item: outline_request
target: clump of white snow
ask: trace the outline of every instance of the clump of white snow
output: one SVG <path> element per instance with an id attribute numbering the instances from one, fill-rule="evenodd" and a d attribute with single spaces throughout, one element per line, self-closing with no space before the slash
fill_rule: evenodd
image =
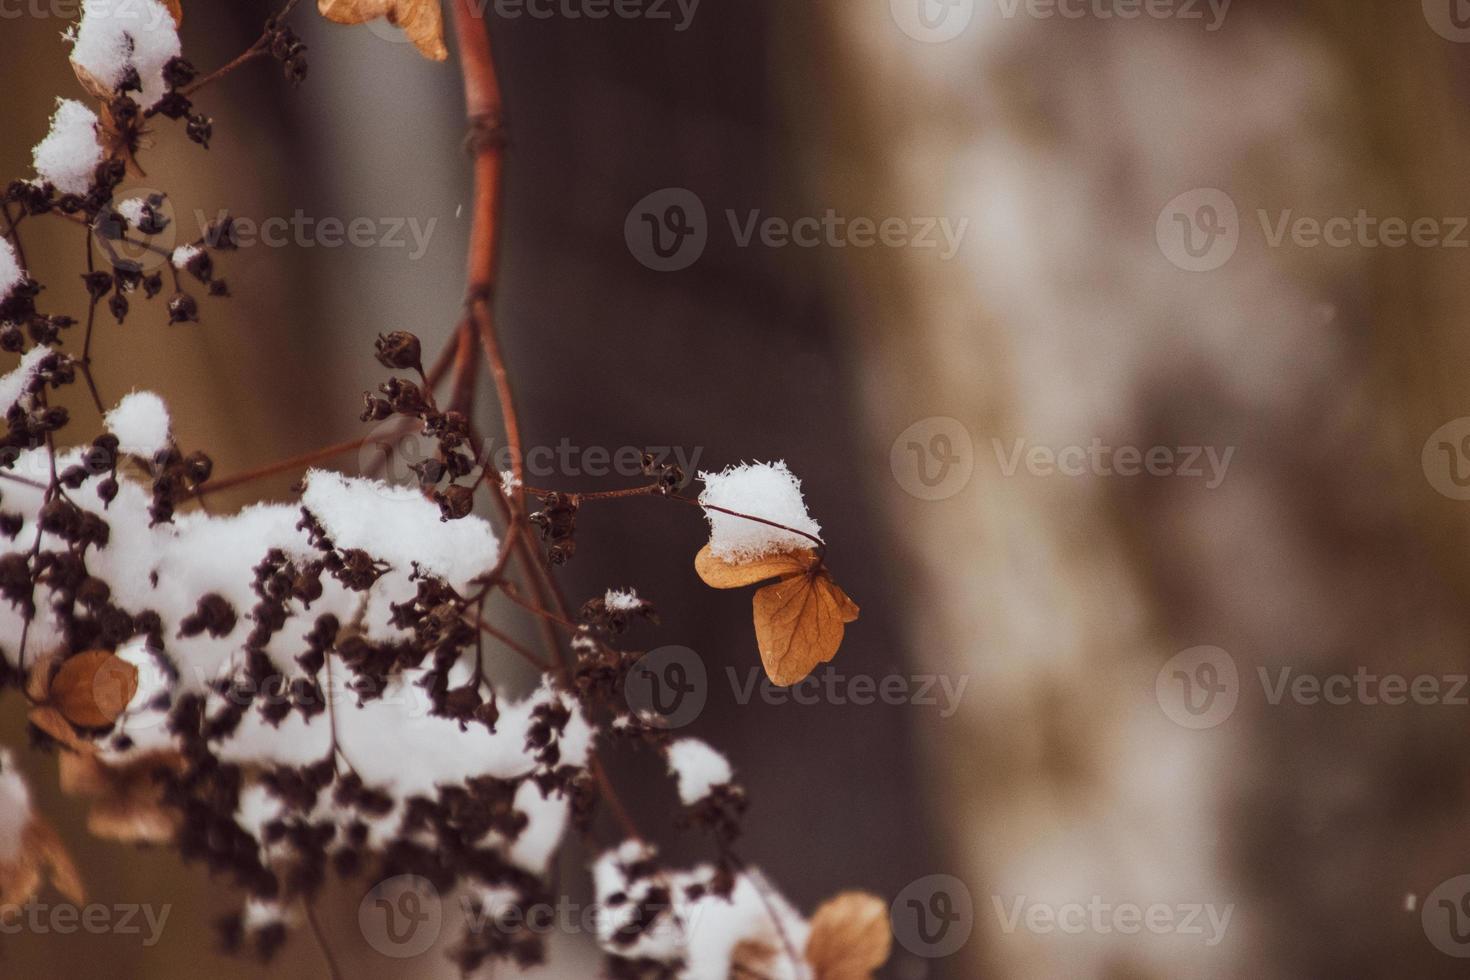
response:
<path id="1" fill-rule="evenodd" d="M 78 100 L 60 99 L 51 120 L 49 134 L 33 149 L 33 163 L 40 179 L 52 183 L 60 192 L 82 195 L 87 193 L 93 182 L 95 170 L 103 159 L 103 150 L 98 138 L 98 118 L 92 110 Z"/>
<path id="2" fill-rule="evenodd" d="M 636 612 L 644 608 L 645 604 L 634 589 L 619 590 L 615 589 L 608 589 L 604 596 L 604 605 L 609 612 Z"/>
<path id="3" fill-rule="evenodd" d="M 467 590 L 471 579 L 495 566 L 499 544 L 489 523 L 473 515 L 454 522 L 441 522 L 439 508 L 414 487 L 389 485 L 376 480 L 349 478 L 330 471 L 310 470 L 301 503 L 316 518 L 338 548 L 362 550 L 407 574 L 414 565 L 440 578 L 458 590 Z"/>
<path id="4" fill-rule="evenodd" d="M 25 354 L 16 368 L 0 378 L 0 415 L 7 414 L 10 408 L 28 396 L 33 381 L 42 361 L 54 351 L 42 345 L 37 345 Z"/>
<path id="5" fill-rule="evenodd" d="M 728 899 L 710 887 L 716 874 L 711 866 L 700 866 L 687 871 L 644 873 L 656 855 L 649 846 L 627 841 L 622 846 L 601 856 L 591 868 L 600 912 L 596 921 L 599 940 L 605 950 L 627 958 L 647 958 L 673 966 L 679 980 L 721 980 L 744 973 L 734 969 L 738 950 L 767 950 L 771 955 L 759 974 L 772 980 L 810 980 L 810 970 L 804 960 L 793 960 L 786 949 L 804 950 L 811 926 L 756 869 L 738 873 Z M 669 897 L 656 903 L 660 910 L 652 923 L 640 923 L 632 929 L 641 907 L 655 888 Z M 637 935 L 631 943 L 626 942 L 627 935 Z"/>
<path id="6" fill-rule="evenodd" d="M 194 244 L 184 244 L 174 250 L 171 257 L 171 262 L 174 267 L 181 270 L 187 269 L 189 263 L 201 254 L 202 250 Z"/>
<path id="7" fill-rule="evenodd" d="M 818 537 L 821 526 L 808 515 L 798 480 L 783 461 L 732 466 L 719 473 L 699 473 L 705 489 L 699 498 L 711 526 L 710 550 L 716 557 L 733 562 L 745 561 L 788 550 L 813 547 L 815 542 L 794 530 Z M 792 531 L 712 509 L 719 507 L 771 521 Z"/>
<path id="8" fill-rule="evenodd" d="M 177 28 L 169 10 L 157 0 L 83 0 L 81 20 L 73 36 L 72 62 L 111 90 L 122 83 L 131 68 L 136 70 L 142 87 L 138 100 L 144 108 L 152 107 L 166 92 L 163 70 L 168 61 L 182 53 Z"/>
<path id="9" fill-rule="evenodd" d="M 141 197 L 132 197 L 117 203 L 114 209 L 128 221 L 129 225 L 136 228 L 146 220 L 149 206 L 146 200 Z"/>
<path id="10" fill-rule="evenodd" d="M 0 301 L 5 300 L 13 290 L 23 282 L 26 277 L 25 271 L 21 267 L 15 252 L 8 239 L 0 238 Z"/>
<path id="11" fill-rule="evenodd" d="M 158 395 L 146 391 L 132 393 L 124 397 L 114 409 L 106 415 L 104 422 L 107 428 L 119 441 L 119 448 L 126 453 L 150 458 L 169 445 L 171 424 L 167 407 Z"/>
<path id="12" fill-rule="evenodd" d="M 729 784 L 733 778 L 733 771 L 729 762 L 723 755 L 703 741 L 695 738 L 683 738 L 670 743 L 665 750 L 670 771 L 676 778 L 680 800 L 686 806 L 692 806 L 710 795 L 715 787 Z"/>

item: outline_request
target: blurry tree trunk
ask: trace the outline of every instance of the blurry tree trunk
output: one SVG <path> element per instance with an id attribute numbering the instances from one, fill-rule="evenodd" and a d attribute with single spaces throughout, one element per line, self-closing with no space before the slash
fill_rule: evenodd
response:
<path id="1" fill-rule="evenodd" d="M 948 263 L 931 251 L 847 250 L 854 318 L 866 356 L 866 398 L 876 430 L 894 436 L 927 416 L 958 418 L 974 439 L 974 477 L 957 496 L 929 503 L 892 488 L 890 512 L 928 599 L 911 608 L 913 642 L 934 670 L 974 674 L 961 715 L 928 728 L 933 776 L 955 848 L 951 864 L 973 893 L 977 933 L 958 977 L 1454 975 L 1463 968 L 1427 940 L 1417 906 L 1440 881 L 1470 871 L 1466 821 L 1467 731 L 1463 707 L 1272 705 L 1257 672 L 1453 674 L 1467 670 L 1467 504 L 1436 493 L 1420 463 L 1421 446 L 1440 425 L 1470 413 L 1467 253 L 1448 248 L 1270 247 L 1259 215 L 1436 217 L 1470 213 L 1463 175 L 1467 49 L 1432 32 L 1416 4 L 1239 3 L 1218 32 L 1195 21 L 1002 17 L 996 4 L 978 4 L 967 30 L 944 44 L 919 42 L 898 29 L 886 4 L 827 4 L 819 14 L 834 39 L 808 84 L 833 87 L 840 113 L 803 98 L 799 112 L 828 138 L 813 174 L 846 215 L 969 217 L 969 240 Z M 1208 948 L 1199 936 L 1006 931 L 996 907 L 1020 896 L 1030 903 L 1236 904 L 1224 941 Z M 1014 444 L 1087 447 L 1096 436 L 1109 446 L 1235 447 L 1223 484 L 1189 478 L 1002 474 Z M 1239 705 L 1219 726 L 1195 731 L 1172 722 L 1155 698 L 1157 672 L 1174 654 L 1200 644 L 1224 648 L 1239 670 Z M 1179 269 L 1156 241 L 1156 219 L 1174 197 L 1197 188 L 1221 188 L 1239 209 L 1239 250 L 1207 273 Z M 889 465 L 878 439 L 871 466 Z"/>

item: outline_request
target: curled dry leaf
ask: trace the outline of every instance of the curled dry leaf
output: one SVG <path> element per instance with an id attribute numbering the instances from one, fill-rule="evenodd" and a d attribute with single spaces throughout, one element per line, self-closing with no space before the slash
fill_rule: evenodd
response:
<path id="1" fill-rule="evenodd" d="M 84 728 L 104 728 L 113 724 L 125 709 L 138 689 L 138 672 L 136 667 L 106 650 L 92 650 L 71 657 L 63 661 L 50 683 L 48 701 L 73 725 Z"/>
<path id="2" fill-rule="evenodd" d="M 443 19 L 440 0 L 318 0 L 318 11 L 329 20 L 343 24 L 359 24 L 382 17 L 402 29 L 421 54 L 430 60 L 443 61 L 449 56 L 444 41 Z"/>
<path id="3" fill-rule="evenodd" d="M 0 860 L 0 919 L 4 919 L 7 913 L 15 912 L 39 891 L 43 880 L 48 878 L 61 893 L 77 905 L 85 904 L 86 898 L 80 875 L 55 830 L 41 819 L 32 817 L 22 830 L 18 850 L 8 858 Z"/>
<path id="4" fill-rule="evenodd" d="M 887 905 L 875 896 L 860 892 L 841 893 L 819 907 L 813 917 L 805 954 L 817 980 L 870 980 L 874 972 L 886 962 L 890 954 L 892 941 Z"/>
<path id="5" fill-rule="evenodd" d="M 775 578 L 779 580 L 756 591 L 753 602 L 754 623 L 762 662 L 769 680 L 785 687 L 802 681 L 819 664 L 833 659 L 843 639 L 846 624 L 858 618 L 859 608 L 832 579 L 818 555 L 810 549 L 795 550 L 742 563 L 730 563 L 713 555 L 707 544 L 695 558 L 696 573 L 708 584 L 717 588 L 736 588 Z"/>
<path id="6" fill-rule="evenodd" d="M 181 773 L 186 765 L 182 755 L 172 750 L 162 750 L 144 754 L 122 765 L 108 765 L 92 754 L 63 754 L 60 759 L 60 782 L 64 792 L 93 799 L 88 818 L 88 829 L 97 837 L 131 843 L 163 843 L 173 840 L 181 825 L 182 813 L 164 803 L 164 777 Z"/>
<path id="7" fill-rule="evenodd" d="M 62 660 L 54 655 L 41 658 L 28 671 L 25 688 L 27 696 L 34 705 L 28 716 L 32 724 L 73 751 L 89 754 L 94 751 L 93 745 L 78 734 L 77 729 L 107 728 L 116 721 L 136 693 L 138 682 L 137 668 L 106 650 L 92 650 Z"/>
<path id="8" fill-rule="evenodd" d="M 131 157 L 126 140 L 109 107 L 116 95 L 112 88 L 82 66 L 73 58 L 68 61 L 80 85 L 87 94 L 98 102 L 97 113 L 99 120 L 99 138 L 105 154 L 110 159 L 125 158 L 130 168 L 141 176 L 142 171 Z M 183 14 L 181 0 L 159 0 L 168 11 L 177 27 L 182 25 Z"/>

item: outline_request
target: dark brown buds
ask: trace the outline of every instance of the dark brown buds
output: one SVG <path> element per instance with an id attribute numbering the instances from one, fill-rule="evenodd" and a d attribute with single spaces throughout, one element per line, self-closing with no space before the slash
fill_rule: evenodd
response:
<path id="1" fill-rule="evenodd" d="M 385 335 L 379 335 L 375 344 L 375 355 L 380 364 L 389 369 L 422 371 L 420 341 L 414 334 L 404 331 L 395 331 Z"/>

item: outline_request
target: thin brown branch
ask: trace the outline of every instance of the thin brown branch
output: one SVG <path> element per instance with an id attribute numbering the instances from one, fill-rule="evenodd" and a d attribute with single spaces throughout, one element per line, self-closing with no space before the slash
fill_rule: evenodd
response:
<path id="1" fill-rule="evenodd" d="M 371 441 L 370 437 L 361 437 L 318 449 L 224 478 L 210 481 L 198 491 L 202 495 L 234 488 L 254 481 L 305 467 L 360 448 Z"/>

